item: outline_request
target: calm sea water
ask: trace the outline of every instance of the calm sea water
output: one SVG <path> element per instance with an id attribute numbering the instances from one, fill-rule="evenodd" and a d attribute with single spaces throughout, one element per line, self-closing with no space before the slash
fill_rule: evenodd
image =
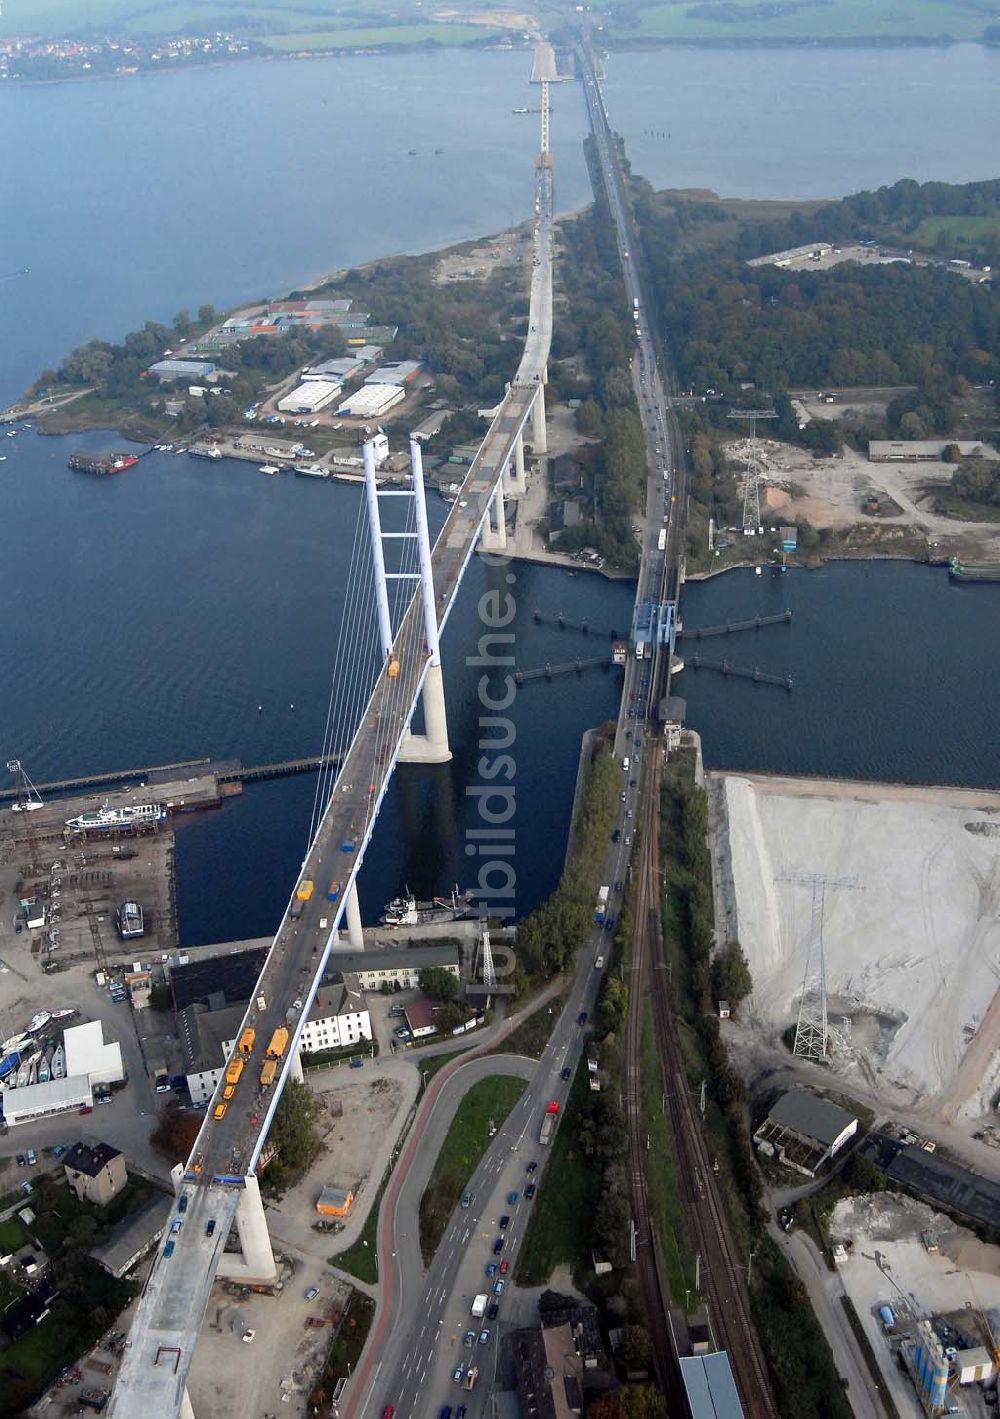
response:
<path id="1" fill-rule="evenodd" d="M 534 120 L 509 111 L 530 100 L 524 55 L 442 55 L 236 66 L 118 83 L 0 90 L 0 125 L 19 136 L 0 172 L 0 279 L 5 338 L 0 345 L 0 399 L 9 398 L 75 343 L 209 300 L 219 306 L 285 289 L 337 266 L 493 231 L 530 212 Z M 21 756 L 35 779 L 212 754 L 260 762 L 313 752 L 320 744 L 357 493 L 334 486 L 262 478 L 246 465 L 211 466 L 157 454 L 116 480 L 91 480 L 66 471 L 71 448 L 106 445 L 107 435 L 43 440 L 31 432 L 0 441 L 0 504 L 6 535 L 0 569 L 3 754 Z M 990 707 L 998 703 L 1000 588 L 951 588 L 942 572 L 868 563 L 769 581 L 736 575 L 685 590 L 686 623 L 711 623 L 789 601 L 795 624 L 718 648 L 735 662 L 795 674 L 792 696 L 703 673 L 679 680 L 710 765 L 975 783 L 1000 783 Z M 996 54 L 965 46 L 946 51 L 672 51 L 612 58 L 608 99 L 637 167 L 658 184 L 707 186 L 750 195 L 837 193 L 900 176 L 976 177 L 994 174 Z M 314 784 L 304 778 L 253 787 L 218 813 L 190 820 L 177 835 L 181 938 L 190 944 L 272 931 L 302 855 Z M 469 882 L 463 842 L 477 743 L 476 671 L 465 664 L 478 634 L 476 603 L 492 572 L 474 564 L 443 643 L 454 762 L 397 776 L 361 884 L 366 918 L 405 882 L 421 892 Z M 516 699 L 518 910 L 527 910 L 551 889 L 559 875 L 581 731 L 616 711 L 614 678 L 599 674 L 525 686 Z M 529 666 L 595 653 L 586 642 L 533 624 L 534 606 L 589 616 L 595 626 L 626 623 L 632 589 L 541 568 L 518 568 L 517 662 Z M 580 94 L 570 85 L 554 91 L 557 189 L 563 211 L 588 200 Z M 643 127 L 671 132 L 670 140 L 642 139 Z"/>
<path id="2" fill-rule="evenodd" d="M 9 136 L 0 173 L 0 289 L 4 337 L 0 345 L 0 401 L 7 401 L 75 345 L 95 336 L 115 338 L 149 318 L 168 320 L 180 307 L 219 306 L 276 294 L 342 266 L 474 237 L 524 219 L 530 213 L 537 118 L 511 112 L 536 101 L 526 53 L 447 53 L 241 64 L 89 83 L 0 89 L 0 131 Z M 906 176 L 958 180 L 996 176 L 1000 131 L 995 95 L 1000 85 L 1000 50 L 964 45 L 940 49 L 682 48 L 614 55 L 608 62 L 607 96 L 614 125 L 624 134 L 635 169 L 659 186 L 704 187 L 742 196 L 836 196 Z M 586 123 L 578 85 L 554 86 L 552 135 L 558 210 L 570 211 L 591 199 L 581 147 Z"/>
<path id="3" fill-rule="evenodd" d="M 0 621 L 0 662 L 5 668 L 3 751 L 21 757 L 35 782 L 86 771 L 149 765 L 208 755 L 240 757 L 246 765 L 309 754 L 320 749 L 359 494 L 343 485 L 261 477 L 253 464 L 211 465 L 179 456 L 152 453 L 126 474 L 105 481 L 71 473 L 65 463 L 72 448 L 105 446 L 107 435 L 42 438 L 30 432 L 1 441 L 8 459 L 0 468 L 7 528 L 14 528 L 0 571 L 6 613 Z M 437 769 L 399 772 L 362 879 L 362 907 L 369 918 L 408 881 L 416 891 L 438 890 L 471 879 L 464 853 L 467 784 L 477 781 L 479 668 L 464 665 L 478 644 L 478 598 L 497 574 L 474 561 L 443 643 L 453 762 Z M 281 912 L 305 847 L 314 787 L 312 776 L 252 787 L 217 813 L 183 823 L 178 834 L 179 909 L 185 941 L 233 939 L 269 932 Z M 552 889 L 560 873 L 582 731 L 616 714 L 616 676 L 596 673 L 522 687 L 512 711 L 521 808 L 517 820 L 518 905 L 524 910 Z M 517 568 L 516 661 L 527 668 L 601 653 L 586 642 L 532 622 L 535 607 L 572 610 L 600 625 L 628 626 L 632 588 L 527 566 Z M 445 508 L 433 502 L 433 526 L 440 526 Z"/>
<path id="4" fill-rule="evenodd" d="M 658 187 L 709 188 L 727 196 L 778 198 L 837 197 L 907 178 L 961 182 L 997 177 L 1000 166 L 1000 117 L 994 97 L 1000 85 L 1000 49 L 970 44 L 937 48 L 709 47 L 687 46 L 616 55 L 607 64 L 606 98 L 613 126 L 623 134 L 633 168 Z"/>

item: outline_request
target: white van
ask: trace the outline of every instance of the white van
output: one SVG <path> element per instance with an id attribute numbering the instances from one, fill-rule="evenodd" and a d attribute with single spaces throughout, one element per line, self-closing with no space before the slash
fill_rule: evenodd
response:
<path id="1" fill-rule="evenodd" d="M 622 761 L 622 768 L 625 773 L 628 773 L 630 768 L 630 758 L 627 756 L 625 756 Z"/>

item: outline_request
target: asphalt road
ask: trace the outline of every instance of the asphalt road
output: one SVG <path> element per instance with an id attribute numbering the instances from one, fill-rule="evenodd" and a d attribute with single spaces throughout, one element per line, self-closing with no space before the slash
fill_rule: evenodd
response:
<path id="1" fill-rule="evenodd" d="M 768 1229 L 805 1287 L 814 1311 L 830 1344 L 837 1371 L 846 1382 L 848 1402 L 856 1419 L 884 1419 L 885 1410 L 841 1302 L 845 1290 L 838 1274 L 828 1269 L 811 1238 L 802 1231 L 787 1234 L 772 1222 Z"/>
<path id="2" fill-rule="evenodd" d="M 484 1268 L 493 1261 L 514 1263 L 533 1202 L 523 1199 L 527 1162 L 537 1161 L 540 1171 L 549 1151 L 537 1141 L 541 1122 L 550 1100 L 565 1106 L 571 1084 L 560 1077 L 564 1066 L 574 1070 L 589 1037 L 587 1027 L 577 1023 L 580 1011 L 593 1011 L 600 974 L 593 963 L 606 938 L 596 923 L 591 938 L 581 951 L 581 962 L 542 1058 L 537 1063 L 512 1056 L 492 1056 L 461 1063 L 444 1085 L 428 1122 L 413 1134 L 397 1170 L 398 1190 L 387 1194 L 380 1224 L 380 1251 L 385 1309 L 369 1350 L 370 1362 L 360 1371 L 343 1413 L 368 1416 L 391 1404 L 408 1419 L 430 1413 L 445 1403 L 466 1403 L 470 1417 L 482 1412 L 488 1400 L 496 1346 L 496 1324 L 483 1322 L 492 1332 L 488 1343 L 474 1349 L 483 1378 L 471 1394 L 450 1380 L 453 1367 L 470 1356 L 462 1343 L 465 1332 L 473 1327 L 472 1298 L 488 1290 L 504 1312 L 503 1299 L 492 1292 L 499 1277 L 488 1279 Z M 506 1072 L 529 1077 L 530 1083 L 481 1160 L 468 1186 L 474 1200 L 468 1209 L 457 1207 L 427 1273 L 420 1255 L 417 1217 L 420 1198 L 460 1097 L 479 1078 Z M 500 1234 L 496 1221 L 504 1212 L 511 1217 L 502 1254 L 494 1259 L 491 1244 Z M 506 1197 L 517 1190 L 519 1202 L 508 1206 Z"/>

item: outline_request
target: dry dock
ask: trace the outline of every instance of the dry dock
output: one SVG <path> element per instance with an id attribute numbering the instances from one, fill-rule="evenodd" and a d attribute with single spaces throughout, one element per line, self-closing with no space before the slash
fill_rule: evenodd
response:
<path id="1" fill-rule="evenodd" d="M 0 899 L 5 907 L 0 918 L 0 960 L 25 981 L 38 973 L 51 974 L 85 964 L 88 969 L 106 971 L 141 958 L 147 960 L 175 950 L 178 942 L 174 872 L 174 825 L 178 815 L 218 806 L 225 794 L 240 786 L 220 785 L 215 775 L 202 774 L 147 786 L 59 799 L 30 812 L 0 809 Z M 169 808 L 166 820 L 149 831 L 88 834 L 66 828 L 67 820 L 106 804 L 112 807 L 161 802 Z M 127 943 L 120 940 L 114 914 L 125 900 L 137 900 L 143 911 L 144 935 Z"/>

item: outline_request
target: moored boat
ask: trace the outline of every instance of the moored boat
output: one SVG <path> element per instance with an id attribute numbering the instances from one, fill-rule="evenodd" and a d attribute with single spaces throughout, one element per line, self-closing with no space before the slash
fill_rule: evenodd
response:
<path id="1" fill-rule="evenodd" d="M 98 476 L 108 476 L 135 466 L 139 461 L 138 455 L 129 453 L 111 452 L 96 454 L 82 452 L 69 455 L 68 465 L 71 469 L 88 473 Z"/>
<path id="2" fill-rule="evenodd" d="M 66 1058 L 64 1046 L 60 1044 L 56 1049 L 53 1054 L 51 1066 L 51 1077 L 54 1079 L 60 1079 L 65 1077 L 66 1073 Z"/>
<path id="3" fill-rule="evenodd" d="M 382 924 L 391 927 L 433 924 L 461 920 L 477 914 L 473 893 L 467 891 L 460 894 L 456 888 L 448 897 L 435 897 L 428 901 L 419 901 L 411 894 L 393 899 L 386 907 L 381 920 Z"/>
<path id="4" fill-rule="evenodd" d="M 167 819 L 166 805 L 156 803 L 129 805 L 113 808 L 106 802 L 100 809 L 87 812 L 66 821 L 66 826 L 71 829 L 84 832 L 121 830 L 138 826 L 152 826 Z"/>

